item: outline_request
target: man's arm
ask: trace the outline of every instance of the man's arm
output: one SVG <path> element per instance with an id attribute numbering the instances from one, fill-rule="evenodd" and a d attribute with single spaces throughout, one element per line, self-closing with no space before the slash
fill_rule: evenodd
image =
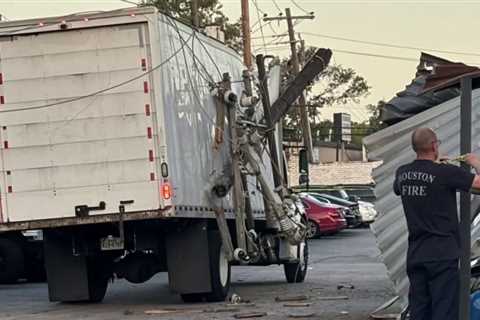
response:
<path id="1" fill-rule="evenodd" d="M 473 167 L 475 170 L 476 174 L 473 180 L 471 188 L 474 189 L 480 189 L 480 160 L 476 155 L 472 154 L 468 154 L 465 159 L 466 163 Z"/>

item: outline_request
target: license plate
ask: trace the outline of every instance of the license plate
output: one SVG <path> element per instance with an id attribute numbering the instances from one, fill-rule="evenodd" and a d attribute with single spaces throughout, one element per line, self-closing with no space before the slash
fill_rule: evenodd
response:
<path id="1" fill-rule="evenodd" d="M 122 239 L 118 237 L 108 237 L 106 238 L 101 238 L 100 241 L 100 247 L 102 251 L 117 250 L 123 250 L 124 248 L 124 243 Z"/>

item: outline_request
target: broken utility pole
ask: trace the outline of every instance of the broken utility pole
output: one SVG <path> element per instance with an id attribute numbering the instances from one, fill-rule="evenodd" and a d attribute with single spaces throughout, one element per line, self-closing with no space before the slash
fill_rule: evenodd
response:
<path id="1" fill-rule="evenodd" d="M 333 52 L 329 49 L 318 49 L 311 59 L 306 64 L 300 73 L 289 85 L 278 99 L 273 104 L 271 108 L 272 118 L 272 123 L 277 123 L 287 113 L 291 106 L 303 93 L 304 89 L 309 83 L 315 79 L 315 77 L 327 67 L 330 61 Z"/>
<path id="2" fill-rule="evenodd" d="M 199 18 L 198 14 L 199 6 L 198 0 L 191 0 L 191 13 L 192 25 L 196 28 L 200 27 L 199 26 Z"/>
<path id="3" fill-rule="evenodd" d="M 286 14 L 285 17 L 270 17 L 264 18 L 264 21 L 283 20 L 287 20 L 289 39 L 291 50 L 291 61 L 293 69 L 293 72 L 296 77 L 300 72 L 300 64 L 299 62 L 296 44 L 295 33 L 293 25 L 293 20 L 306 19 L 314 19 L 314 15 L 298 16 L 292 16 L 291 13 L 290 8 L 286 8 L 285 11 Z M 310 124 L 307 110 L 306 105 L 305 97 L 303 92 L 298 99 L 298 103 L 300 107 L 300 113 L 302 132 L 304 144 L 307 150 L 308 159 L 311 164 L 313 161 L 313 145 L 312 141 Z"/>
<path id="4" fill-rule="evenodd" d="M 241 0 L 241 5 L 242 15 L 241 19 L 242 23 L 243 47 L 244 57 L 244 63 L 250 71 L 252 67 L 251 41 L 250 23 L 249 14 L 249 0 Z"/>

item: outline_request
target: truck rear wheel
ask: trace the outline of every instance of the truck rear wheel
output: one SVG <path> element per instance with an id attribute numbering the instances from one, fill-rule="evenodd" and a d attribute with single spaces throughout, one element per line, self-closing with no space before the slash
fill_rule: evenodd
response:
<path id="1" fill-rule="evenodd" d="M 7 239 L 0 238 L 0 284 L 8 284 L 15 283 L 24 273 L 24 255 L 22 249 L 20 245 L 14 241 Z"/>
<path id="2" fill-rule="evenodd" d="M 230 263 L 224 250 L 219 232 L 211 232 L 209 235 L 209 247 L 210 267 L 210 271 L 212 291 L 205 296 L 208 302 L 215 302 L 224 301 L 228 294 L 230 288 L 231 268 Z"/>
<path id="3" fill-rule="evenodd" d="M 301 250 L 301 245 L 298 246 L 298 253 L 299 261 L 294 263 L 284 263 L 284 272 L 288 283 L 301 283 L 305 280 L 308 268 L 308 259 L 309 255 L 308 250 L 308 242 L 305 240 L 303 250 Z"/>

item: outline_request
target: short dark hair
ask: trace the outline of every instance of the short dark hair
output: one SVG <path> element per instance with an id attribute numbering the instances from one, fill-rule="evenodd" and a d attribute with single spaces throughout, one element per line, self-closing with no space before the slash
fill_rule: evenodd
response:
<path id="1" fill-rule="evenodd" d="M 417 128 L 412 134 L 412 146 L 413 150 L 417 153 L 425 153 L 430 151 L 430 145 L 431 143 L 436 141 L 437 137 L 433 130 L 429 128 Z"/>

